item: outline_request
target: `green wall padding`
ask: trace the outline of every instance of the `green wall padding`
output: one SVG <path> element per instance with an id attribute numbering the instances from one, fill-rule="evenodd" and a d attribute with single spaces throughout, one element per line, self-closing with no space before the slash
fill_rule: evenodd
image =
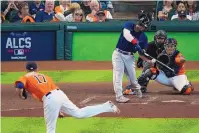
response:
<path id="1" fill-rule="evenodd" d="M 120 35 L 120 33 L 118 32 L 73 32 L 73 42 L 72 47 L 73 45 L 72 52 L 72 60 L 77 61 L 91 60 L 92 61 L 110 61 L 112 57 L 112 53 L 115 48 Z M 190 61 L 194 61 L 199 60 L 199 32 L 169 32 L 168 35 L 169 37 L 173 37 L 177 39 L 178 43 L 178 47 L 181 52 L 186 58 L 186 59 Z M 151 41 L 153 40 L 154 32 L 147 32 L 148 40 Z"/>

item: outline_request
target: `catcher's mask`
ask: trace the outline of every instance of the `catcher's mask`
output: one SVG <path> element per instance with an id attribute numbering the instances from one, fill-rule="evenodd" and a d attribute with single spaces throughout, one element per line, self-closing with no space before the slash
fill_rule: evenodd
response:
<path id="1" fill-rule="evenodd" d="M 162 48 L 164 45 L 164 43 L 167 38 L 167 33 L 163 30 L 159 30 L 155 33 L 154 38 L 154 40 L 156 45 L 158 48 Z"/>
<path id="2" fill-rule="evenodd" d="M 172 38 L 169 38 L 165 41 L 164 46 L 165 50 L 167 54 L 167 55 L 172 56 L 173 54 L 176 50 L 177 43 L 176 39 Z"/>

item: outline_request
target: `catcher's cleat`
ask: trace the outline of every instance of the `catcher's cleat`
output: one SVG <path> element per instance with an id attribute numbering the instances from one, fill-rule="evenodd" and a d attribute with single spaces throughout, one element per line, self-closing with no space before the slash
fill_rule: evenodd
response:
<path id="1" fill-rule="evenodd" d="M 193 93 L 194 89 L 193 86 L 190 82 L 189 84 L 184 86 L 181 91 L 181 94 L 188 95 L 190 95 L 192 91 Z"/>
<path id="2" fill-rule="evenodd" d="M 126 95 L 132 95 L 136 93 L 131 89 L 125 89 L 127 90 L 123 91 L 123 94 Z"/>
<path id="3" fill-rule="evenodd" d="M 190 87 L 186 89 L 186 91 L 182 94 L 186 95 L 190 95 L 192 91 L 192 88 Z"/>

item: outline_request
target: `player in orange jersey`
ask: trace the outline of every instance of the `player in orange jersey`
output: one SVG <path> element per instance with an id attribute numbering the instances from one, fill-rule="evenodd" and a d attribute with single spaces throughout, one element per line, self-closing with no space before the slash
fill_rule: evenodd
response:
<path id="1" fill-rule="evenodd" d="M 15 82 L 16 91 L 18 92 L 20 98 L 25 99 L 27 99 L 27 96 L 26 91 L 30 93 L 34 97 L 42 102 L 43 102 L 44 114 L 45 122 L 46 120 L 47 133 L 55 133 L 56 129 L 56 125 L 57 119 L 59 115 L 59 111 L 77 118 L 86 118 L 94 116 L 102 113 L 107 112 L 119 113 L 120 111 L 117 107 L 116 105 L 115 105 L 110 101 L 105 102 L 105 103 L 93 106 L 88 106 L 83 108 L 79 108 L 71 102 L 64 92 L 57 87 L 54 83 L 51 78 L 43 74 L 37 72 L 37 64 L 34 62 L 28 62 L 26 65 L 27 74 L 23 75 L 25 76 L 20 77 L 20 79 Z"/>
<path id="2" fill-rule="evenodd" d="M 155 80 L 160 83 L 164 85 L 169 86 L 174 88 L 182 94 L 189 95 L 194 90 L 192 85 L 188 80 L 186 75 L 184 66 L 185 62 L 185 59 L 181 53 L 176 49 L 177 45 L 177 43 L 176 39 L 172 38 L 168 38 L 165 42 L 164 44 L 164 48 L 165 50 L 159 55 L 166 55 L 169 57 L 169 61 L 168 66 L 174 70 L 174 73 L 165 68 L 160 65 L 159 66 L 160 72 L 156 79 Z"/>

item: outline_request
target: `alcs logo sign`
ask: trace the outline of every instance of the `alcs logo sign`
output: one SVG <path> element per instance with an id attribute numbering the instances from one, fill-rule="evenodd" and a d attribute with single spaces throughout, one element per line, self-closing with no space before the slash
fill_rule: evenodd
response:
<path id="1" fill-rule="evenodd" d="M 19 33 L 17 33 L 11 32 L 8 37 L 6 42 L 6 46 L 7 52 L 12 53 L 14 56 L 15 57 L 11 56 L 11 59 L 26 59 L 26 56 L 24 56 L 26 52 L 27 53 L 30 52 L 31 46 L 31 37 L 29 37 L 27 32 Z"/>

